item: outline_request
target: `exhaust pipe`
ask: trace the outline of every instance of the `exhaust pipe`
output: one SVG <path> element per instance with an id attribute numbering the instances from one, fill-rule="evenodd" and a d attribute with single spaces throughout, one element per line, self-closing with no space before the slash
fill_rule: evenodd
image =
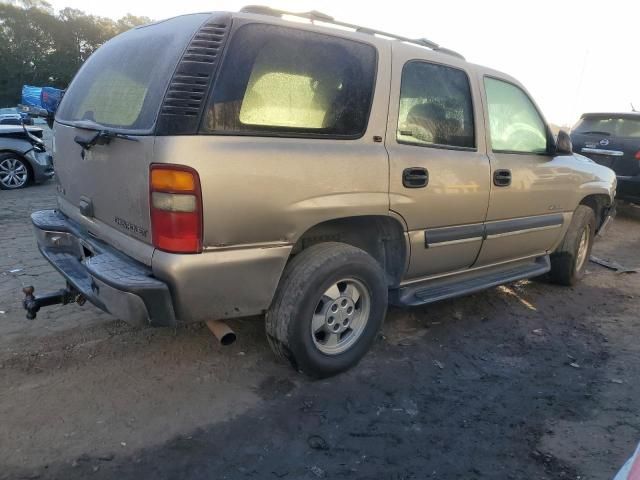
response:
<path id="1" fill-rule="evenodd" d="M 223 320 L 210 320 L 206 322 L 207 326 L 219 341 L 221 345 L 226 346 L 230 345 L 235 342 L 236 338 L 236 334 L 231 329 Z"/>

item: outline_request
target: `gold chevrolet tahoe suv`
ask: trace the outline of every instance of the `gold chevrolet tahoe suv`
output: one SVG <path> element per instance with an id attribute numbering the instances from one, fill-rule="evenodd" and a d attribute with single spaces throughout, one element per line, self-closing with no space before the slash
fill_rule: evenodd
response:
<path id="1" fill-rule="evenodd" d="M 322 378 L 352 367 L 367 352 L 379 331 L 389 305 L 411 306 L 462 295 L 504 283 L 546 274 L 551 281 L 570 286 L 583 276 L 594 238 L 613 215 L 615 173 L 571 151 L 570 139 L 562 131 L 556 141 L 536 104 L 518 81 L 503 73 L 466 62 L 462 56 L 425 39 L 416 40 L 340 22 L 317 12 L 297 14 L 297 22 L 267 7 L 248 7 L 237 13 L 206 13 L 186 15 L 132 29 L 104 44 L 81 68 L 64 97 L 55 119 L 54 165 L 59 184 L 57 208 L 31 215 L 40 251 L 65 278 L 68 286 L 58 292 L 37 296 L 27 287 L 24 305 L 31 319 L 43 305 L 87 301 L 128 322 L 164 326 L 264 314 L 268 341 L 275 352 L 309 375 Z"/>

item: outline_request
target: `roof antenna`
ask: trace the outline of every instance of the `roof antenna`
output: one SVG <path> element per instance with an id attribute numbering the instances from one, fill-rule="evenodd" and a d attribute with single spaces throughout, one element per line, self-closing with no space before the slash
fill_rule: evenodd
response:
<path id="1" fill-rule="evenodd" d="M 631 106 L 632 112 L 640 112 L 640 111 L 636 110 L 632 102 L 630 102 Z"/>

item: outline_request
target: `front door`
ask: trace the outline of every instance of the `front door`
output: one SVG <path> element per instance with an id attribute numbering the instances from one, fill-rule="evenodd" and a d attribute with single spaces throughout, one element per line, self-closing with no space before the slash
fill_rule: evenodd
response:
<path id="1" fill-rule="evenodd" d="M 477 133 L 483 117 L 476 82 L 471 82 L 464 63 L 452 58 L 451 64 L 442 65 L 442 55 L 434 56 L 434 60 L 416 59 L 403 49 L 402 53 L 394 52 L 392 85 L 386 145 L 390 158 L 390 209 L 403 217 L 408 227 L 411 250 L 410 263 L 406 278 L 410 280 L 441 273 L 466 269 L 474 263 L 481 248 L 490 187 L 490 167 L 485 148 L 485 138 Z"/>
<path id="2" fill-rule="evenodd" d="M 488 149 L 492 173 L 491 193 L 486 223 L 486 238 L 475 266 L 480 266 L 503 261 L 546 254 L 558 241 L 571 217 L 570 207 L 576 184 L 570 180 L 572 173 L 562 156 L 553 157 L 553 141 L 546 124 L 535 105 L 523 89 L 511 82 L 487 76 L 481 79 L 487 111 Z"/>

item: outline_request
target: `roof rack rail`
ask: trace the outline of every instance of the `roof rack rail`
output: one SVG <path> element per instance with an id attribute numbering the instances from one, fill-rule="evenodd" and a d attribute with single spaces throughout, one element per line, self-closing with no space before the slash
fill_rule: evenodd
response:
<path id="1" fill-rule="evenodd" d="M 433 50 L 465 60 L 464 56 L 452 50 L 442 47 L 436 43 L 424 38 L 418 39 L 414 39 L 382 31 L 335 20 L 334 18 L 329 15 L 317 11 L 301 12 L 292 12 L 276 9 L 267 6 L 252 5 L 243 7 L 240 11 L 242 13 L 247 13 L 281 17 L 285 15 L 304 18 L 313 22 L 316 21 L 335 25 L 351 29 L 357 32 L 386 37 L 408 43 L 410 43 L 429 48 Z"/>

